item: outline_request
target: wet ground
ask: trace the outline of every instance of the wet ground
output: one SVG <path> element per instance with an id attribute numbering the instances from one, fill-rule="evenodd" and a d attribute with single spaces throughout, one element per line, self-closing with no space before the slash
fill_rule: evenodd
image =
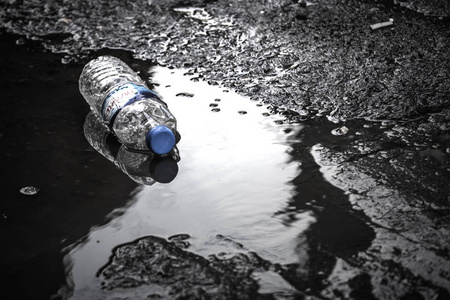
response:
<path id="1" fill-rule="evenodd" d="M 1 278 L 10 299 L 267 299 L 450 299 L 449 207 L 450 201 L 450 55 L 449 4 L 445 1 L 413 1 L 320 1 L 303 4 L 290 1 L 146 1 L 141 3 L 126 1 L 31 2 L 3 1 L 0 10 L 3 107 L 1 114 L 2 182 L 0 211 L 1 217 Z M 181 141 L 169 161 L 130 153 L 94 125 L 89 110 L 78 91 L 77 79 L 85 62 L 101 54 L 113 54 L 129 63 L 167 103 L 179 122 Z M 393 23 L 376 30 L 369 26 L 389 21 L 392 17 Z"/>

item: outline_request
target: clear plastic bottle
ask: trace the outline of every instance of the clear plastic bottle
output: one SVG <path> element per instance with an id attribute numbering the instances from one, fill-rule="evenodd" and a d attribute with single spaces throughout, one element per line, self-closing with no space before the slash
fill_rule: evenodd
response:
<path id="1" fill-rule="evenodd" d="M 131 68 L 118 58 L 110 56 L 101 56 L 87 63 L 80 76 L 79 87 L 81 93 L 93 111 L 97 113 L 125 146 L 131 149 L 142 150 L 149 150 L 161 155 L 169 153 L 176 144 L 176 120 L 169 110 L 167 106 L 156 94 L 149 90 L 144 81 Z"/>

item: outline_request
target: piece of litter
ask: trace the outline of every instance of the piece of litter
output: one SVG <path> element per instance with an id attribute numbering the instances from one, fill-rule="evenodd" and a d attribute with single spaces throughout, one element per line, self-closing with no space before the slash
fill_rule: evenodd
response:
<path id="1" fill-rule="evenodd" d="M 30 195 L 28 196 L 36 195 L 39 191 L 40 189 L 33 186 L 28 186 L 24 187 L 20 189 L 20 193 L 21 193 L 25 195 Z"/>
<path id="2" fill-rule="evenodd" d="M 393 21 L 395 21 L 391 18 L 390 17 L 389 21 L 375 24 L 370 25 L 370 27 L 372 30 L 376 30 L 381 28 L 388 27 L 393 25 Z"/>

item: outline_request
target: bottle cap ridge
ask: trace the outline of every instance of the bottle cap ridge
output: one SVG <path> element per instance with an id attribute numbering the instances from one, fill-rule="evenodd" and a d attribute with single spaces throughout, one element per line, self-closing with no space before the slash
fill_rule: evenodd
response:
<path id="1" fill-rule="evenodd" d="M 171 151 L 175 145 L 175 137 L 172 131 L 168 127 L 161 125 L 155 127 L 150 130 L 146 137 L 146 143 L 148 148 L 157 154 L 165 154 Z"/>

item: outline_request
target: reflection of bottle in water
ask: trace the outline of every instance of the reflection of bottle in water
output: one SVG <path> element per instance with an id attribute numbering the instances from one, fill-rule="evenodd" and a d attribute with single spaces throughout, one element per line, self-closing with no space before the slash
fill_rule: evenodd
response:
<path id="1" fill-rule="evenodd" d="M 87 116 L 84 125 L 84 130 L 85 136 L 91 146 L 112 162 L 132 179 L 139 184 L 151 185 L 156 182 L 165 183 L 171 182 L 176 176 L 178 172 L 178 167 L 177 163 L 180 159 L 178 150 L 175 146 L 167 156 L 156 156 L 151 152 L 135 152 L 131 151 L 121 144 L 117 140 L 108 128 L 95 113 L 91 111 Z"/>
<path id="2" fill-rule="evenodd" d="M 80 92 L 91 107 L 112 130 L 120 141 L 130 149 L 145 150 L 151 150 L 156 153 L 162 155 L 170 152 L 176 143 L 176 120 L 168 109 L 166 104 L 154 93 L 148 89 L 144 81 L 132 69 L 119 59 L 111 56 L 102 56 L 89 62 L 84 68 L 80 76 L 79 83 Z"/>

